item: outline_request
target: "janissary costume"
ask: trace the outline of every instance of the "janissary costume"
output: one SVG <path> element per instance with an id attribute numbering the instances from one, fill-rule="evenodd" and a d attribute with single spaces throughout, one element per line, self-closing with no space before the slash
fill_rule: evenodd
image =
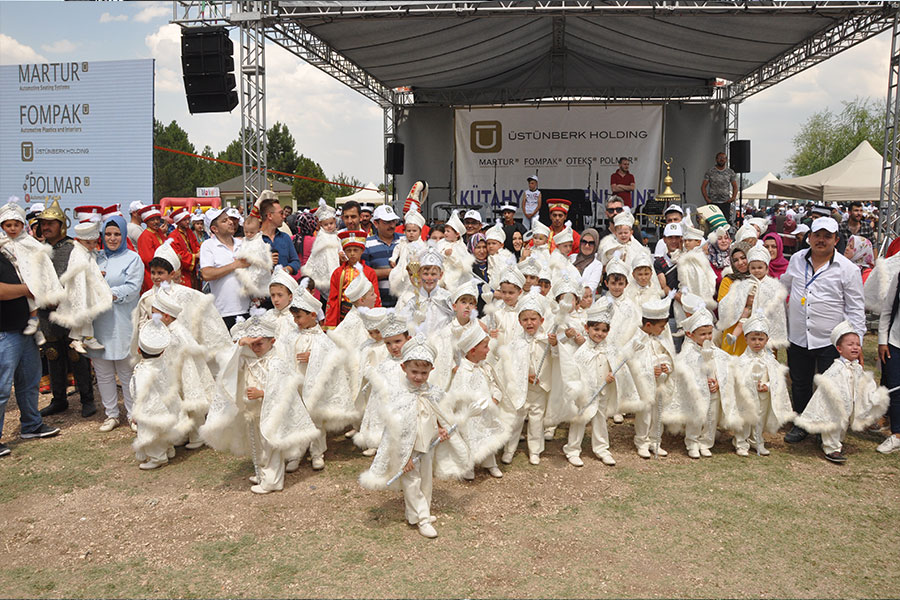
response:
<path id="1" fill-rule="evenodd" d="M 167 238 L 172 240 L 172 247 L 180 260 L 181 284 L 194 289 L 198 289 L 197 271 L 200 248 L 200 243 L 195 234 L 190 228 L 191 214 L 186 207 L 182 207 L 170 214 L 176 227 Z"/>
<path id="2" fill-rule="evenodd" d="M 145 265 L 144 283 L 142 287 L 142 292 L 152 288 L 152 282 L 150 278 L 150 273 L 149 264 L 152 259 L 157 248 L 166 241 L 166 235 L 159 231 L 153 230 L 148 227 L 143 230 L 138 239 L 137 251 Z M 158 205 L 150 205 L 140 209 L 139 214 L 144 224 L 154 218 L 162 218 L 162 214 Z"/>
<path id="3" fill-rule="evenodd" d="M 330 329 L 342 322 L 352 307 L 354 301 L 349 300 L 346 295 L 347 288 L 354 279 L 361 276 L 366 278 L 373 287 L 376 298 L 376 306 L 381 306 L 377 277 L 373 269 L 360 262 L 353 265 L 346 261 L 331 274 L 329 294 L 326 310 L 325 326 Z M 360 230 L 345 230 L 338 233 L 343 248 L 354 247 L 365 249 L 366 237 L 364 232 Z"/>

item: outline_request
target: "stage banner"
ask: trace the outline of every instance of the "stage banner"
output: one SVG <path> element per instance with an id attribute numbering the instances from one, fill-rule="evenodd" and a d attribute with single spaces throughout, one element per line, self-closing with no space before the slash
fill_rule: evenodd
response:
<path id="1" fill-rule="evenodd" d="M 631 161 L 631 172 L 636 178 L 636 188 L 632 195 L 636 212 L 655 195 L 660 177 L 663 123 L 663 107 L 659 105 L 544 105 L 537 107 L 482 107 L 462 108 L 455 110 L 455 149 L 456 201 L 463 205 L 496 207 L 505 202 L 513 202 L 521 208 L 527 186 L 526 177 L 537 174 L 540 188 L 552 189 L 575 188 L 590 190 L 593 202 L 603 203 L 610 194 L 610 177 L 617 168 L 618 157 L 628 157 Z"/>
<path id="2" fill-rule="evenodd" d="M 57 199 L 65 210 L 80 205 L 95 205 L 128 204 L 135 199 L 150 204 L 153 197 L 154 60 L 145 59 L 121 61 L 88 61 L 0 66 L 0 202 L 5 203 L 9 196 L 18 196 L 27 207 L 34 203 L 48 204 Z"/>

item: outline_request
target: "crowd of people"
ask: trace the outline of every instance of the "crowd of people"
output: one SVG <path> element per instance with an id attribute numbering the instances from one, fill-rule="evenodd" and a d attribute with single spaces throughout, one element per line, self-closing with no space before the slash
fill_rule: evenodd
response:
<path id="1" fill-rule="evenodd" d="M 790 425 L 784 441 L 795 444 L 814 434 L 827 461 L 845 463 L 842 441 L 847 431 L 868 429 L 889 411 L 891 433 L 877 449 L 884 454 L 900 450 L 900 392 L 879 386 L 862 366 L 867 307 L 880 315 L 878 338 L 885 386 L 900 385 L 899 257 L 880 261 L 864 285 L 856 248 L 871 235 L 862 205 L 850 203 L 845 221 L 830 208 L 778 206 L 733 228 L 721 210 L 704 215 L 674 204 L 666 209 L 661 236 L 652 246 L 621 196 L 609 196 L 604 227 L 572 231 L 567 200 L 539 197 L 536 175 L 528 186 L 549 209 L 549 225 L 533 210 L 525 227 L 515 219 L 518 206 L 503 205 L 498 221 L 486 224 L 480 211 L 453 212 L 445 222 L 428 221 L 420 211 L 428 187 L 417 181 L 399 215 L 388 205 L 344 204 L 340 212 L 327 205 L 293 213 L 264 191 L 246 215 L 233 208 L 163 213 L 158 206 L 130 205 L 129 223 L 117 206 L 76 208 L 72 238 L 59 205 L 23 207 L 15 198 L 0 209 L 0 426 L 14 386 L 24 439 L 58 435 L 41 417 L 68 411 L 68 374 L 74 375 L 84 418 L 94 415 L 93 370 L 105 414 L 100 429 L 107 433 L 123 423 L 118 394 L 121 385 L 125 421 L 135 432 L 133 446 L 140 469 L 159 469 L 182 447 L 190 450 L 206 446 L 252 459 L 251 491 L 260 495 L 279 490 L 308 454 L 312 470 L 324 469 L 328 433 L 342 433 L 373 461 L 359 479 L 366 489 L 402 489 L 408 522 L 427 537 L 436 537 L 430 506 L 433 476 L 471 480 L 479 468 L 498 479 L 521 447 L 532 466 L 540 463 L 547 441 L 564 435 L 563 452 L 570 465 L 581 468 L 584 437 L 589 424 L 591 454 L 608 467 L 625 448 L 610 448 L 608 421 L 633 429 L 634 451 L 644 459 L 666 457 L 662 432 L 682 437 L 689 458 L 711 457 L 719 431 L 729 431 L 737 455 L 769 455 L 765 438 Z M 37 410 L 42 361 L 50 381 L 51 402 Z M 784 256 L 788 237 L 794 254 Z M 785 351 L 787 368 L 776 359 Z"/>

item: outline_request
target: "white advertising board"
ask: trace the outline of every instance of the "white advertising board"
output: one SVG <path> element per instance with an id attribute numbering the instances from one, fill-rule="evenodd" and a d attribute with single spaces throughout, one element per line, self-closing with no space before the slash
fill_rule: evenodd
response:
<path id="1" fill-rule="evenodd" d="M 150 204 L 153 194 L 154 60 L 88 61 L 0 66 L 0 201 L 12 196 L 20 197 L 26 206 L 39 202 L 49 205 L 55 198 L 65 210 L 80 205 L 126 205 L 136 199 Z"/>
<path id="2" fill-rule="evenodd" d="M 474 107 L 455 110 L 455 152 L 457 203 L 465 205 L 496 206 L 510 201 L 521 207 L 528 176 L 538 174 L 540 189 L 590 189 L 593 202 L 603 203 L 610 192 L 610 175 L 616 170 L 619 157 L 629 157 L 636 182 L 633 201 L 638 208 L 654 197 L 660 176 L 663 124 L 663 109 L 661 105 L 550 105 L 538 107 Z"/>

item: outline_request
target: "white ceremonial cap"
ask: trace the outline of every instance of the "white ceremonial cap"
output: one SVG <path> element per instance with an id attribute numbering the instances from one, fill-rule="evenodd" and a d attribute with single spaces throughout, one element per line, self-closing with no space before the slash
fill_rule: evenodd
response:
<path id="1" fill-rule="evenodd" d="M 703 232 L 699 229 L 689 226 L 683 228 L 683 236 L 684 240 L 704 240 L 704 236 Z"/>
<path id="2" fill-rule="evenodd" d="M 475 322 L 471 322 L 464 329 L 456 344 L 458 349 L 464 354 L 468 352 L 483 340 L 489 337 L 479 323 Z"/>
<path id="3" fill-rule="evenodd" d="M 702 298 L 694 294 L 687 292 L 682 292 L 681 299 L 682 308 L 687 312 L 693 314 L 706 307 L 706 305 Z"/>
<path id="4" fill-rule="evenodd" d="M 586 310 L 585 315 L 587 322 L 611 323 L 612 316 L 612 304 L 608 298 L 604 296 L 599 296 L 594 301 L 592 305 Z"/>
<path id="5" fill-rule="evenodd" d="M 632 259 L 632 272 L 640 267 L 648 267 L 653 269 L 653 258 L 650 253 L 645 251 L 646 252 L 638 252 Z"/>
<path id="6" fill-rule="evenodd" d="M 499 220 L 497 222 L 485 231 L 485 236 L 487 240 L 493 240 L 498 242 L 502 244 L 506 242 L 506 234 Z"/>
<path id="7" fill-rule="evenodd" d="M 553 283 L 550 294 L 554 298 L 556 298 L 563 294 L 570 293 L 575 295 L 576 301 L 582 297 L 583 287 L 580 281 L 574 279 L 567 273 L 565 273 Z"/>
<path id="8" fill-rule="evenodd" d="M 328 220 L 335 218 L 336 214 L 336 210 L 325 203 L 324 199 L 319 198 L 319 205 L 314 214 L 315 218 L 320 222 Z"/>
<path id="9" fill-rule="evenodd" d="M 384 339 L 409 332 L 409 327 L 407 322 L 397 316 L 394 310 L 389 309 L 386 315 L 378 325 L 378 329 Z"/>
<path id="10" fill-rule="evenodd" d="M 159 246 L 154 252 L 153 258 L 161 258 L 171 265 L 173 271 L 177 271 L 181 268 L 181 263 L 180 259 L 172 246 L 172 239 L 167 239 L 164 243 Z"/>
<path id="11" fill-rule="evenodd" d="M 404 219 L 404 223 L 418 226 L 420 229 L 425 227 L 426 222 L 424 216 L 413 206 L 406 214 Z"/>
<path id="12" fill-rule="evenodd" d="M 351 303 L 356 302 L 368 293 L 372 288 L 372 284 L 364 274 L 360 267 L 358 275 L 347 285 L 344 294 Z"/>
<path id="13" fill-rule="evenodd" d="M 532 235 L 543 235 L 549 237 L 551 233 L 551 231 L 548 226 L 545 225 L 539 221 L 534 221 L 532 224 Z"/>
<path id="14" fill-rule="evenodd" d="M 291 275 L 286 272 L 282 265 L 277 265 L 274 269 L 268 286 L 275 284 L 279 284 L 285 287 L 293 295 L 297 293 L 299 289 L 299 284 Z"/>
<path id="15" fill-rule="evenodd" d="M 366 307 L 357 307 L 365 327 L 367 331 L 378 330 L 380 324 L 388 314 L 387 308 L 381 307 L 376 307 L 370 309 Z"/>
<path id="16" fill-rule="evenodd" d="M 771 260 L 771 256 L 768 249 L 763 246 L 756 245 L 747 252 L 747 257 L 748 263 L 755 261 L 764 262 L 767 266 Z"/>
<path id="17" fill-rule="evenodd" d="M 530 310 L 535 312 L 542 317 L 544 316 L 544 309 L 543 304 L 540 298 L 540 294 L 537 288 L 532 288 L 529 293 L 524 296 L 518 303 L 517 310 L 517 315 L 521 315 L 525 311 Z"/>
<path id="18" fill-rule="evenodd" d="M 607 276 L 617 274 L 627 277 L 629 273 L 628 268 L 625 262 L 618 258 L 613 258 L 606 264 L 605 269 Z"/>
<path id="19" fill-rule="evenodd" d="M 300 309 L 312 313 L 317 313 L 321 310 L 322 306 L 321 302 L 315 298 L 305 286 L 306 285 L 300 285 L 295 293 L 294 292 L 290 307 Z"/>
<path id="20" fill-rule="evenodd" d="M 836 347 L 842 336 L 851 333 L 856 333 L 851 324 L 846 319 L 836 326 L 831 333 L 830 338 L 831 344 Z"/>
<path id="21" fill-rule="evenodd" d="M 417 334 L 413 338 L 408 341 L 403 347 L 401 358 L 402 363 L 414 360 L 421 360 L 433 364 L 436 358 L 436 351 L 433 346 L 429 343 L 423 334 Z"/>
<path id="22" fill-rule="evenodd" d="M 443 269 L 443 257 L 434 244 L 429 244 L 424 251 L 419 256 L 418 261 L 421 268 L 428 266 L 434 266 Z"/>
<path id="23" fill-rule="evenodd" d="M 461 297 L 465 295 L 470 295 L 478 300 L 478 291 L 476 282 L 474 279 L 467 282 L 460 284 L 452 293 L 450 297 L 451 303 L 456 303 L 459 299 Z"/>
<path id="24" fill-rule="evenodd" d="M 274 338 L 276 335 L 276 322 L 275 317 L 263 309 L 254 307 L 250 309 L 251 316 L 243 324 L 242 337 L 257 337 Z"/>
<path id="25" fill-rule="evenodd" d="M 633 227 L 635 223 L 634 215 L 628 210 L 623 210 L 625 211 L 619 213 L 614 217 L 613 221 L 614 227 L 623 226 Z"/>
<path id="26" fill-rule="evenodd" d="M 758 229 L 759 229 L 760 235 L 764 234 L 768 230 L 769 222 L 767 218 L 760 217 L 748 218 L 747 222 Z"/>
<path id="27" fill-rule="evenodd" d="M 691 333 L 703 326 L 713 326 L 713 316 L 706 308 L 702 308 L 682 321 L 681 324 L 684 330 Z"/>
<path id="28" fill-rule="evenodd" d="M 74 230 L 76 239 L 87 240 L 95 240 L 99 237 L 101 224 L 99 216 L 95 215 L 88 220 L 75 225 Z"/>
<path id="29" fill-rule="evenodd" d="M 564 243 L 573 243 L 574 241 L 573 233 L 571 227 L 567 226 L 553 237 L 554 242 L 557 246 Z"/>
<path id="30" fill-rule="evenodd" d="M 171 286 L 160 287 L 155 294 L 151 303 L 151 308 L 155 309 L 170 316 L 177 318 L 181 313 L 183 308 L 178 302 L 171 290 Z"/>
<path id="31" fill-rule="evenodd" d="M 462 221 L 459 216 L 458 211 L 454 209 L 450 217 L 445 225 L 450 227 L 460 236 L 466 233 L 465 227 Z"/>
<path id="32" fill-rule="evenodd" d="M 539 276 L 541 269 L 541 263 L 533 256 L 529 256 L 529 257 L 517 265 L 522 275 Z"/>
<path id="33" fill-rule="evenodd" d="M 683 225 L 679 222 L 667 223 L 663 232 L 663 237 L 682 237 L 684 234 Z"/>
<path id="34" fill-rule="evenodd" d="M 525 282 L 524 277 L 518 269 L 514 265 L 505 269 L 500 279 L 499 284 L 508 283 L 523 289 Z"/>
<path id="35" fill-rule="evenodd" d="M 742 328 L 745 335 L 751 333 L 757 332 L 769 335 L 769 326 L 767 318 L 761 314 L 753 315 L 745 321 Z"/>
<path id="36" fill-rule="evenodd" d="M 671 297 L 668 296 L 662 299 L 652 299 L 645 302 L 641 305 L 641 311 L 644 318 L 656 320 L 661 319 L 668 319 L 671 301 Z"/>
<path id="37" fill-rule="evenodd" d="M 740 242 L 749 239 L 758 239 L 759 235 L 755 227 L 754 227 L 748 223 L 746 223 L 740 227 L 736 233 L 734 239 L 735 242 Z"/>
<path id="38" fill-rule="evenodd" d="M 171 334 L 168 329 L 161 321 L 161 315 L 153 314 L 150 320 L 143 324 L 139 330 L 138 339 L 138 347 L 145 353 L 149 355 L 157 355 L 162 353 L 169 345 L 171 341 Z"/>
<path id="39" fill-rule="evenodd" d="M 26 214 L 22 206 L 16 202 L 11 201 L 1 207 L 0 208 L 0 223 L 9 220 L 17 220 L 26 225 Z"/>

